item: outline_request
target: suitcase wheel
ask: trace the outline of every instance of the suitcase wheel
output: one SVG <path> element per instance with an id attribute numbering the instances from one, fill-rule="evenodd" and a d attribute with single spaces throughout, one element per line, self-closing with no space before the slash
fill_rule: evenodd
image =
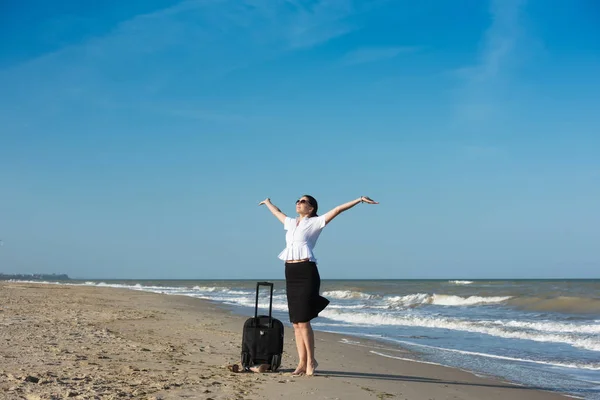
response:
<path id="1" fill-rule="evenodd" d="M 279 367 L 281 363 L 281 355 L 273 355 L 271 358 L 271 368 L 270 368 L 272 372 L 276 372 Z"/>

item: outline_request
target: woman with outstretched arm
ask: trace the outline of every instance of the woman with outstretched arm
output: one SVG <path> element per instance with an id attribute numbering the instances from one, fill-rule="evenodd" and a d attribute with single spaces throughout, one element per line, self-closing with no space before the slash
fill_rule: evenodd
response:
<path id="1" fill-rule="evenodd" d="M 288 217 L 267 198 L 258 205 L 264 204 L 283 225 L 286 231 L 286 248 L 277 256 L 285 262 L 285 269 L 286 287 L 289 315 L 290 320 L 293 325 L 299 361 L 298 366 L 292 374 L 313 376 L 318 365 L 314 355 L 314 335 L 310 321 L 316 317 L 329 304 L 329 300 L 320 295 L 320 278 L 315 257 L 313 251 L 319 236 L 324 227 L 333 220 L 336 216 L 360 203 L 379 204 L 365 195 L 359 198 L 338 206 L 321 216 L 317 216 L 318 204 L 315 198 L 304 194 L 296 203 L 297 218 Z"/>

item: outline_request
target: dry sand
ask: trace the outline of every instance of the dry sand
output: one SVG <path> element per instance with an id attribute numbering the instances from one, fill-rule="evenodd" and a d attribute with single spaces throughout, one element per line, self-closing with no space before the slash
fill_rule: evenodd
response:
<path id="1" fill-rule="evenodd" d="M 524 388 L 492 379 L 479 378 L 465 371 L 433 365 L 387 358 L 372 353 L 372 351 L 398 357 L 405 357 L 408 352 L 360 339 L 316 332 L 316 351 L 320 366 L 315 377 L 292 377 L 291 373 L 297 362 L 292 330 L 286 326 L 284 355 L 281 370 L 275 373 L 231 373 L 226 365 L 239 362 L 242 323 L 245 319 L 206 301 L 180 296 L 170 296 L 121 289 L 0 282 L 0 399 L 129 399 L 343 399 L 512 399 L 550 400 L 566 398 L 537 388 Z"/>

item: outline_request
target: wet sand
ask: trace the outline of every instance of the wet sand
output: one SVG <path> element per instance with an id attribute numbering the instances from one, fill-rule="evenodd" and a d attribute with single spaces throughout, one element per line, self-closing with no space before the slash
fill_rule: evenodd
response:
<path id="1" fill-rule="evenodd" d="M 121 289 L 5 282 L 0 282 L 0 399 L 247 399 L 422 399 L 549 400 L 567 398 L 538 388 L 521 387 L 494 379 L 482 378 L 457 369 L 390 358 L 410 356 L 408 351 L 353 337 L 316 332 L 316 353 L 320 364 L 315 377 L 295 377 L 290 375 L 297 363 L 292 329 L 286 326 L 283 364 L 277 373 L 232 373 L 226 366 L 239 362 L 242 326 L 245 319 L 207 301 L 180 296 L 171 296 Z"/>

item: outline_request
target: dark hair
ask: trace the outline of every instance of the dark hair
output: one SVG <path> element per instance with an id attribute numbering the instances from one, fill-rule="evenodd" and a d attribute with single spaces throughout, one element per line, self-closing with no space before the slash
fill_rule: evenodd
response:
<path id="1" fill-rule="evenodd" d="M 318 204 L 317 200 L 313 197 L 309 195 L 305 195 L 302 197 L 306 197 L 308 201 L 308 202 L 313 209 L 313 210 L 310 216 L 308 217 L 314 217 L 318 216 L 317 214 L 318 208 Z"/>

